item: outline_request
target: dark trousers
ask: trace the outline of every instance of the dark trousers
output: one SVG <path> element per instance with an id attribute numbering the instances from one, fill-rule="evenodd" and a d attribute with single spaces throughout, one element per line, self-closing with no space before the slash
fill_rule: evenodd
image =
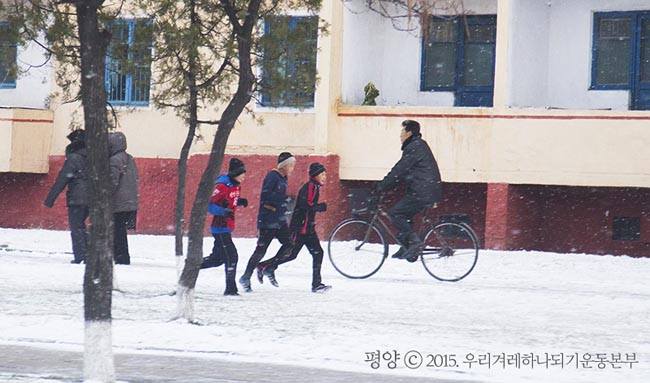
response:
<path id="1" fill-rule="evenodd" d="M 408 195 L 407 195 L 390 209 L 389 214 L 392 222 L 398 231 L 397 237 L 403 244 L 407 244 L 407 238 L 413 231 L 411 223 L 412 219 L 415 215 L 431 205 L 431 203 L 425 202 Z"/>
<path id="2" fill-rule="evenodd" d="M 268 247 L 273 239 L 278 239 L 282 246 L 281 247 L 276 254 L 275 257 L 282 257 L 290 252 L 293 244 L 291 240 L 290 232 L 287 225 L 279 229 L 260 229 L 256 248 L 247 265 L 247 267 L 243 276 L 246 278 L 251 278 L 253 272 L 265 255 Z"/>
<path id="3" fill-rule="evenodd" d="M 74 255 L 74 260 L 77 262 L 85 261 L 87 252 L 88 236 L 86 229 L 86 224 L 85 222 L 89 214 L 89 209 L 87 206 L 77 205 L 68 206 L 68 218 L 71 235 L 73 253 Z"/>
<path id="4" fill-rule="evenodd" d="M 235 246 L 232 240 L 231 233 L 219 233 L 217 234 L 213 234 L 214 242 L 212 252 L 208 257 L 204 258 L 200 268 L 203 269 L 220 266 L 225 264 L 225 268 L 226 288 L 224 294 L 233 294 L 238 292 L 235 281 L 236 275 L 236 271 L 238 260 L 238 254 Z"/>
<path id="5" fill-rule="evenodd" d="M 280 265 L 293 260 L 296 259 L 302 248 L 306 246 L 311 255 L 313 260 L 312 267 L 312 287 L 316 287 L 321 284 L 321 267 L 324 253 L 317 234 L 311 233 L 312 234 L 298 235 L 295 238 L 294 245 L 290 253 L 284 257 L 275 255 L 277 256 L 259 264 L 265 267 L 270 267 L 273 271 Z"/>
<path id="6" fill-rule="evenodd" d="M 128 246 L 127 233 L 127 229 L 134 228 L 134 226 L 136 211 L 130 212 L 117 212 L 113 214 L 114 224 L 114 259 L 117 264 L 130 264 L 130 256 Z"/>

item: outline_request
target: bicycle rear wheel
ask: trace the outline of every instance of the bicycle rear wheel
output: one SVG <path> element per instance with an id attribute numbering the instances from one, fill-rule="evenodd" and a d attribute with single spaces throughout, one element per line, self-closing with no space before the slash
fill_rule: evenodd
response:
<path id="1" fill-rule="evenodd" d="M 478 257 L 479 245 L 477 237 L 471 228 L 465 224 L 453 223 L 450 222 L 438 224 L 428 231 L 424 240 L 425 246 L 422 253 L 421 259 L 424 267 L 429 274 L 438 280 L 452 282 L 461 280 L 471 273 L 477 262 Z"/>
<path id="2" fill-rule="evenodd" d="M 374 274 L 380 269 L 384 262 L 388 253 L 388 245 L 381 230 L 375 226 L 371 226 L 369 222 L 357 219 L 348 219 L 337 225 L 329 236 L 328 245 L 328 253 L 331 263 L 337 271 L 346 277 L 354 279 L 362 279 L 367 278 Z"/>

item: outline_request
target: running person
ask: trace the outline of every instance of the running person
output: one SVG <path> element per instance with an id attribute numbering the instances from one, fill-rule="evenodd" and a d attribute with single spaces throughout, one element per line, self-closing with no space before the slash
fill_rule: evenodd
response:
<path id="1" fill-rule="evenodd" d="M 288 198 L 287 194 L 288 178 L 295 168 L 296 158 L 290 153 L 284 152 L 279 155 L 276 168 L 268 172 L 263 182 L 257 225 L 259 234 L 256 248 L 248 262 L 246 270 L 239 280 L 244 291 L 248 292 L 252 291 L 250 280 L 253 273 L 257 267 L 257 278 L 262 283 L 264 274 L 274 286 L 278 286 L 273 270 L 257 266 L 265 255 L 268 247 L 275 237 L 282 245 L 276 255 L 281 257 L 291 252 L 292 243 L 286 215 Z"/>
<path id="2" fill-rule="evenodd" d="M 292 217 L 290 225 L 294 246 L 288 257 L 281 258 L 277 256 L 259 264 L 265 270 L 271 270 L 275 271 L 279 265 L 296 259 L 303 246 L 306 246 L 311 255 L 313 260 L 312 269 L 312 292 L 323 292 L 328 290 L 332 287 L 322 283 L 321 276 L 321 268 L 323 257 L 323 251 L 317 234 L 315 228 L 317 212 L 325 212 L 327 208 L 326 203 L 319 203 L 320 188 L 326 180 L 326 169 L 321 163 L 312 163 L 309 168 L 309 181 L 304 184 L 299 191 L 295 208 Z"/>
<path id="3" fill-rule="evenodd" d="M 225 263 L 226 286 L 224 295 L 238 295 L 236 283 L 236 271 L 238 260 L 238 254 L 231 235 L 235 227 L 235 214 L 238 206 L 247 207 L 248 201 L 240 196 L 240 184 L 244 181 L 246 172 L 244 163 L 236 158 L 231 158 L 228 173 L 218 178 L 208 208 L 209 213 L 213 215 L 211 230 L 214 240 L 213 250 L 210 256 L 203 258 L 201 269 L 220 266 Z"/>

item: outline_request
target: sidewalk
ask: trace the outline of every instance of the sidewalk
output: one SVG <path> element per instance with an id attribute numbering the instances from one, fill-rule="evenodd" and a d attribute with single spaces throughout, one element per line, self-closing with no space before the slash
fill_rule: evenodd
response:
<path id="1" fill-rule="evenodd" d="M 245 382 L 264 383 L 278 382 L 287 383 L 350 383 L 463 383 L 468 381 L 408 377 L 382 374 L 345 372 L 332 370 L 260 363 L 247 363 L 226 361 L 209 358 L 135 354 L 115 354 L 117 380 L 136 383 L 173 382 L 211 383 L 241 383 Z M 0 345 L 0 382 L 45 382 L 49 383 L 60 382 L 82 382 L 82 353 L 26 346 Z"/>

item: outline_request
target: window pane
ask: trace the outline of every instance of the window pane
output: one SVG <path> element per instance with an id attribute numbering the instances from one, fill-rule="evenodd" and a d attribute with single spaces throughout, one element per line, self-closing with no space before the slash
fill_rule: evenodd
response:
<path id="1" fill-rule="evenodd" d="M 464 56 L 463 85 L 468 86 L 490 86 L 493 84 L 494 64 L 494 44 L 466 44 L 465 47 Z"/>
<path id="2" fill-rule="evenodd" d="M 447 42 L 445 43 L 455 42 L 457 39 L 457 20 L 447 20 L 433 19 L 430 23 L 428 41 L 426 42 L 436 43 L 436 42 L 440 43 Z"/>
<path id="3" fill-rule="evenodd" d="M 15 43 L 11 41 L 9 27 L 5 24 L 0 24 L 0 84 L 14 84 L 16 79 L 16 69 L 17 51 Z"/>
<path id="4" fill-rule="evenodd" d="M 112 35 L 110 44 L 108 50 L 108 56 L 106 66 L 107 97 L 109 101 L 119 101 L 123 102 L 128 100 L 126 96 L 127 92 L 126 82 L 127 78 L 126 67 L 128 63 L 128 22 L 116 21 L 109 28 Z"/>
<path id="5" fill-rule="evenodd" d="M 318 28 L 318 16 L 301 17 L 277 16 L 265 19 L 266 38 L 264 42 L 263 72 L 262 85 L 262 104 L 266 106 L 311 107 L 314 101 Z"/>
<path id="6" fill-rule="evenodd" d="M 426 65 L 424 69 L 425 71 L 424 82 L 427 89 L 434 87 L 452 87 L 455 83 L 456 55 L 457 49 L 456 44 L 435 44 L 431 43 L 425 49 L 425 61 Z"/>
<path id="7" fill-rule="evenodd" d="M 631 40 L 631 19 L 627 18 L 608 18 L 600 20 L 599 25 L 596 79 L 596 83 L 600 85 L 625 85 L 629 83 L 630 58 Z"/>
<path id="8" fill-rule="evenodd" d="M 150 24 L 148 20 L 141 20 L 136 21 L 133 36 L 133 43 L 131 46 L 131 59 L 133 68 L 130 74 L 132 76 L 131 87 L 131 101 L 136 102 L 149 102 L 149 93 L 151 73 L 151 48 L 152 38 Z"/>
<path id="9" fill-rule="evenodd" d="M 624 85 L 629 83 L 630 53 L 630 39 L 624 39 L 622 40 L 600 40 L 599 45 L 597 63 L 597 83 L 600 85 Z"/>
<path id="10" fill-rule="evenodd" d="M 466 26 L 466 42 L 473 42 L 494 43 L 496 38 L 496 26 L 489 24 L 487 25 L 470 25 Z"/>
<path id="11" fill-rule="evenodd" d="M 640 78 L 642 82 L 650 82 L 650 20 L 642 19 L 641 37 L 640 60 Z"/>

